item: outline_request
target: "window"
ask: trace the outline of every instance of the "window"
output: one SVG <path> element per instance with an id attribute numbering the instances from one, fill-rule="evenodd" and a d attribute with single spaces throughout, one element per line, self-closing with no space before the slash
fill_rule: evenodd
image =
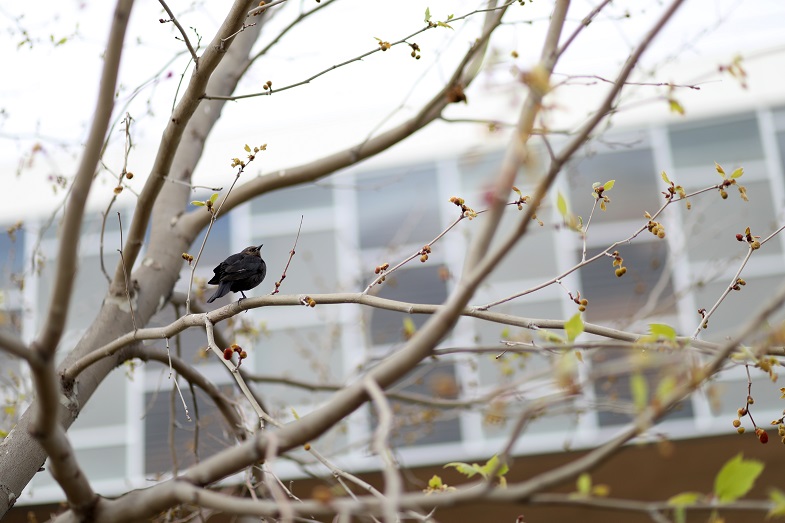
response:
<path id="1" fill-rule="evenodd" d="M 698 167 L 710 169 L 715 161 L 723 165 L 726 169 L 731 166 L 735 169 L 745 161 L 763 159 L 763 152 L 757 120 L 754 115 L 744 115 L 738 118 L 699 122 L 699 124 L 675 125 L 669 129 L 670 146 L 675 167 Z"/>
<path id="2" fill-rule="evenodd" d="M 358 179 L 357 186 L 358 217 L 360 225 L 360 246 L 364 249 L 397 247 L 404 244 L 428 242 L 441 231 L 438 208 L 440 200 L 436 185 L 436 180 L 434 166 L 430 164 L 397 170 L 384 171 L 380 174 Z"/>
<path id="3" fill-rule="evenodd" d="M 628 272 L 621 277 L 616 276 L 611 257 L 601 259 L 580 269 L 582 296 L 590 300 L 585 315 L 589 322 L 612 322 L 627 321 L 646 304 L 653 292 L 658 292 L 655 302 L 659 304 L 674 305 L 670 300 L 673 295 L 667 264 L 668 250 L 667 244 L 664 240 L 639 241 L 619 247 L 618 251 Z M 597 250 L 588 250 L 587 258 L 596 254 Z"/>
<path id="4" fill-rule="evenodd" d="M 608 194 L 611 200 L 605 213 L 598 208 L 594 212 L 592 223 L 602 223 L 625 220 L 641 220 L 646 209 L 652 213 L 663 204 L 657 183 L 658 180 L 651 149 L 634 149 L 611 152 L 606 152 L 582 158 L 569 164 L 567 170 L 570 192 L 570 202 L 573 213 L 583 218 L 584 224 L 588 220 L 594 201 L 592 194 L 592 184 L 596 182 L 604 183 L 610 180 L 616 180 L 614 187 Z"/>
<path id="5" fill-rule="evenodd" d="M 445 268 L 431 264 L 425 264 L 424 266 L 398 271 L 387 278 L 380 288 L 377 296 L 405 302 L 439 304 L 443 302 L 447 296 L 446 284 L 442 275 Z M 403 342 L 403 323 L 405 318 L 409 318 L 418 329 L 430 317 L 426 315 L 408 315 L 399 312 L 380 309 L 371 309 L 370 334 L 373 345 L 380 345 Z"/>

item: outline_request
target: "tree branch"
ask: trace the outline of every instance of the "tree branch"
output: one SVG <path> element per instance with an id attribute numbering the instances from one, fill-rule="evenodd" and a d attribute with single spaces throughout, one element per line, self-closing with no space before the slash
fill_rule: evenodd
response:
<path id="1" fill-rule="evenodd" d="M 214 71 L 226 54 L 226 50 L 234 40 L 222 42 L 224 36 L 236 32 L 243 24 L 250 4 L 249 0 L 235 0 L 227 17 L 200 59 L 199 68 L 194 71 L 190 82 L 177 106 L 173 112 L 163 133 L 160 145 L 149 176 L 138 198 L 125 249 L 126 262 L 129 267 L 133 266 L 140 251 L 150 218 L 151 211 L 159 193 L 168 175 L 186 126 L 201 102 L 201 98 Z M 110 291 L 112 295 L 121 296 L 124 292 L 122 263 L 118 263 Z"/>
<path id="2" fill-rule="evenodd" d="M 55 279 L 48 312 L 45 317 L 45 322 L 38 337 L 31 346 L 32 351 L 37 355 L 37 359 L 29 359 L 36 396 L 30 432 L 37 439 L 48 455 L 52 475 L 63 490 L 74 513 L 80 516 L 90 511 L 98 498 L 80 469 L 64 430 L 58 423 L 58 412 L 61 407 L 61 391 L 55 371 L 54 355 L 64 329 L 76 274 L 77 254 L 85 205 L 114 106 L 114 98 L 125 33 L 133 4 L 133 0 L 119 0 L 115 8 L 104 59 L 104 64 L 93 122 L 65 210 L 63 232 L 60 240 Z"/>
<path id="3" fill-rule="evenodd" d="M 351 147 L 312 162 L 302 165 L 284 169 L 266 176 L 256 178 L 238 187 L 224 205 L 224 213 L 255 197 L 270 191 L 320 179 L 340 169 L 356 164 L 389 148 L 418 131 L 440 116 L 441 112 L 451 103 L 449 92 L 457 85 L 466 88 L 478 73 L 491 34 L 500 24 L 509 2 L 496 10 L 487 12 L 483 33 L 465 55 L 442 90 L 423 106 L 417 115 L 403 123 L 373 138 L 367 139 Z M 186 235 L 195 235 L 209 223 L 209 217 L 203 212 L 192 211 L 182 217 L 178 225 Z"/>

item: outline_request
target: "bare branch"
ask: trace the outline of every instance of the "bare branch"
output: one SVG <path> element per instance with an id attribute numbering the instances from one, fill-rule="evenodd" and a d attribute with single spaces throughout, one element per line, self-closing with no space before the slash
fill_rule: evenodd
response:
<path id="1" fill-rule="evenodd" d="M 384 464 L 382 471 L 385 481 L 384 516 L 385 523 L 397 523 L 398 505 L 403 488 L 402 481 L 395 462 L 392 457 L 392 452 L 389 445 L 389 436 L 392 429 L 393 416 L 392 411 L 383 391 L 372 378 L 368 377 L 364 380 L 364 385 L 376 409 L 378 417 L 378 424 L 375 431 L 373 441 L 373 448 Z"/>
<path id="2" fill-rule="evenodd" d="M 184 360 L 178 356 L 165 353 L 159 349 L 145 346 L 141 344 L 137 344 L 123 351 L 123 359 L 127 361 L 136 358 L 142 361 L 156 361 L 165 365 L 171 365 L 178 375 L 189 383 L 197 386 L 208 395 L 224 417 L 231 432 L 238 441 L 245 440 L 248 434 L 244 428 L 236 406 L 207 378 Z"/>
<path id="3" fill-rule="evenodd" d="M 188 37 L 184 29 L 177 19 L 174 14 L 164 0 L 159 0 L 159 2 L 170 17 L 170 21 L 174 23 L 177 28 L 180 32 L 184 42 L 191 56 L 197 70 L 199 66 L 199 58 Z M 162 23 L 167 21 L 161 20 Z"/>
<path id="4" fill-rule="evenodd" d="M 29 362 L 31 359 L 36 357 L 36 354 L 30 351 L 29 347 L 19 338 L 10 332 L 4 330 L 0 330 L 0 349 L 19 358 Z"/>
<path id="5" fill-rule="evenodd" d="M 456 68 L 451 78 L 445 83 L 445 87 L 421 108 L 418 114 L 405 122 L 373 138 L 364 140 L 356 145 L 310 163 L 282 170 L 264 177 L 258 177 L 238 187 L 233 197 L 227 200 L 226 212 L 258 195 L 278 189 L 316 180 L 341 169 L 357 163 L 391 147 L 421 129 L 440 116 L 445 107 L 453 102 L 449 95 L 455 86 L 467 87 L 477 75 L 489 40 L 494 30 L 499 26 L 506 8 L 511 2 L 507 2 L 497 10 L 488 11 L 482 34 L 467 52 Z M 193 211 L 182 217 L 178 225 L 187 234 L 195 234 L 208 224 L 209 218 Z"/>
<path id="6" fill-rule="evenodd" d="M 186 126 L 201 102 L 201 97 L 213 72 L 226 54 L 226 47 L 232 43 L 221 43 L 224 35 L 231 34 L 241 27 L 246 16 L 248 0 L 235 0 L 226 18 L 200 59 L 199 69 L 195 71 L 185 92 L 170 118 L 167 126 L 163 133 L 160 145 L 151 172 L 139 197 L 130 228 L 125 250 L 126 264 L 133 266 L 140 251 L 146 230 L 149 223 L 152 207 L 170 171 L 175 153 L 181 140 Z M 118 264 L 110 292 L 115 295 L 121 295 L 123 273 L 122 264 Z"/>

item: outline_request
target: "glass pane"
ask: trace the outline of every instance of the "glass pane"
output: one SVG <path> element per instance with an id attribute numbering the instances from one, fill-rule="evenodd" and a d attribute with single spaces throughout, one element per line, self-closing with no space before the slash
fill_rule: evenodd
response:
<path id="1" fill-rule="evenodd" d="M 307 232 L 303 231 L 298 240 L 295 255 L 292 259 L 281 287 L 281 292 L 286 294 L 307 293 L 327 293 L 336 291 L 338 284 L 338 271 L 335 237 L 333 232 Z M 296 237 L 296 233 L 283 236 L 262 237 L 254 236 L 251 243 L 264 244 L 261 253 L 267 265 L 267 275 L 264 282 L 254 291 L 256 295 L 272 292 L 275 282 L 280 279 L 287 262 Z"/>
<path id="2" fill-rule="evenodd" d="M 491 283 L 538 279 L 548 279 L 556 275 L 555 235 L 552 227 L 546 225 L 542 227 L 535 221 L 530 222 L 526 235 L 513 248 L 490 275 L 487 281 Z M 496 247 L 519 225 L 526 209 L 519 212 L 515 206 L 506 207 L 505 213 L 490 248 Z M 460 225 L 468 236 L 469 245 L 474 236 L 480 229 L 484 215 L 480 215 L 470 222 L 465 221 Z M 548 216 L 550 212 L 550 205 L 543 205 L 537 213 L 541 216 Z"/>
<path id="3" fill-rule="evenodd" d="M 746 227 L 750 227 L 753 235 L 765 236 L 777 229 L 776 214 L 771 197 L 771 189 L 768 182 L 754 182 L 746 184 L 742 182 L 747 191 L 749 202 L 741 200 L 737 187 L 729 187 L 728 198 L 724 200 L 716 193 L 703 194 L 691 199 L 692 210 L 682 212 L 685 236 L 688 238 L 687 247 L 690 259 L 703 261 L 736 258 L 743 256 L 747 251 L 746 243 L 738 242 L 734 236 L 738 233 L 744 233 Z M 779 251 L 779 241 L 768 242 L 762 252 L 775 253 Z"/>
<path id="4" fill-rule="evenodd" d="M 203 326 L 188 328 L 169 340 L 169 347 L 171 355 L 178 355 L 186 362 L 193 365 L 202 365 L 210 363 L 218 364 L 213 353 L 206 353 L 206 334 Z M 168 304 L 150 319 L 148 326 L 152 328 L 166 326 L 175 321 L 175 309 Z M 146 340 L 145 345 L 154 347 L 165 354 L 166 348 L 165 340 Z M 162 364 L 156 361 L 148 363 L 147 369 L 158 372 Z M 225 322 L 215 328 L 228 332 Z M 184 306 L 180 308 L 180 315 L 185 313 Z M 238 323 L 245 318 L 239 318 Z"/>
<path id="5" fill-rule="evenodd" d="M 212 276 L 212 268 L 217 265 L 227 257 L 234 253 L 231 249 L 231 214 L 221 217 L 214 223 L 199 261 L 199 271 L 206 270 L 209 278 Z M 197 237 L 190 248 L 188 252 L 196 258 L 203 241 L 206 230 L 205 228 Z M 191 268 L 186 266 L 185 270 L 187 271 Z"/>
<path id="6" fill-rule="evenodd" d="M 495 357 L 504 350 L 504 346 L 500 343 L 502 339 L 525 342 L 536 340 L 541 344 L 541 339 L 535 331 L 476 319 L 469 319 L 475 327 L 475 345 L 487 347 L 498 347 L 498 352 L 477 355 L 477 367 L 480 384 L 484 386 L 498 385 L 507 381 L 521 379 L 522 376 L 533 376 L 546 377 L 540 374 L 549 368 L 554 354 L 544 351 L 521 353 L 508 353 L 500 358 Z M 512 306 L 498 306 L 491 311 L 527 318 L 559 318 L 564 317 L 560 301 L 538 302 L 528 296 L 530 303 L 518 303 L 517 299 Z"/>
<path id="7" fill-rule="evenodd" d="M 200 459 L 216 453 L 232 445 L 233 440 L 227 433 L 225 420 L 213 403 L 201 390 L 195 389 L 198 400 L 198 421 L 196 416 L 197 408 L 187 386 L 181 386 L 192 421 L 186 419 L 182 403 L 170 381 L 158 391 L 145 393 L 145 404 L 147 409 L 144 421 L 145 425 L 145 473 L 150 474 L 165 472 L 172 469 L 174 459 L 169 442 L 170 430 L 174 430 L 174 446 L 177 463 L 180 469 L 196 463 L 195 452 L 198 440 L 198 453 Z M 170 412 L 174 412 L 174 420 L 172 420 Z M 197 422 L 199 430 L 197 435 L 196 427 Z"/>
<path id="8" fill-rule="evenodd" d="M 389 276 L 379 288 L 378 296 L 394 300 L 416 303 L 439 304 L 443 302 L 447 296 L 446 282 L 443 278 L 443 266 L 425 265 L 425 266 L 398 271 Z M 404 341 L 403 328 L 404 318 L 410 318 L 418 329 L 427 321 L 429 315 L 408 315 L 394 311 L 378 309 L 371 309 L 370 336 L 374 345 L 394 343 Z"/>
<path id="9" fill-rule="evenodd" d="M 21 273 L 24 269 L 24 245 L 26 234 L 24 228 L 18 229 L 11 233 L 6 232 L 15 225 L 12 224 L 3 225 L 3 231 L 0 235 L 0 273 L 3 277 L 0 281 L 0 285 L 4 288 L 16 287 L 13 283 L 11 278 L 12 274 Z"/>
<path id="10" fill-rule="evenodd" d="M 778 384 L 771 381 L 767 374 L 756 368 L 751 368 L 752 386 L 751 393 L 755 401 L 751 409 L 757 423 L 767 428 L 771 419 L 763 416 L 774 415 L 781 416 L 782 406 L 781 392 Z M 737 414 L 737 410 L 746 405 L 748 382 L 744 380 L 723 380 L 712 383 L 707 394 L 713 415 L 720 419 L 732 420 Z M 742 423 L 749 428 L 749 420 L 745 418 Z M 727 428 L 731 428 L 730 423 Z"/>
<path id="11" fill-rule="evenodd" d="M 782 173 L 785 174 L 785 131 L 781 131 L 776 134 L 776 139 L 778 147 L 781 166 Z"/>
<path id="12" fill-rule="evenodd" d="M 391 445 L 399 448 L 461 441 L 462 436 L 460 422 L 454 410 L 443 410 L 391 399 L 390 405 L 394 413 L 394 425 L 391 435 Z M 432 398 L 455 399 L 459 394 L 459 388 L 453 364 L 440 362 L 420 366 L 411 374 L 389 389 L 398 392 L 406 392 Z M 372 428 L 377 426 L 375 411 L 371 405 L 371 418 L 370 423 Z"/>
<path id="13" fill-rule="evenodd" d="M 763 159 L 763 151 L 757 121 L 754 115 L 745 115 L 733 120 L 717 120 L 701 122 L 700 126 L 689 124 L 672 126 L 669 130 L 670 146 L 675 167 L 706 166 L 710 169 L 716 161 L 727 169 L 729 164 L 736 166 L 746 160 Z"/>
<path id="14" fill-rule="evenodd" d="M 431 164 L 410 167 L 406 169 L 385 171 L 381 174 L 365 175 L 358 175 L 357 194 L 360 234 L 360 244 L 362 248 L 376 248 L 414 243 L 427 242 L 434 238 L 441 229 L 438 209 L 440 205 L 449 205 L 449 195 L 439 195 L 436 186 L 435 167 Z"/>
<path id="15" fill-rule="evenodd" d="M 256 214 L 262 214 L 287 211 L 298 212 L 304 209 L 333 206 L 333 193 L 331 187 L 312 184 L 273 191 L 251 200 L 251 213 Z"/>
<path id="16" fill-rule="evenodd" d="M 604 257 L 584 267 L 579 271 L 582 284 L 581 295 L 590 301 L 585 314 L 589 322 L 620 321 L 631 318 L 648 300 L 651 294 L 664 275 L 668 280 L 656 302 L 667 309 L 672 306 L 673 291 L 669 276 L 664 273 L 667 263 L 668 247 L 666 241 L 654 239 L 654 241 L 640 242 L 618 248 L 627 272 L 621 277 L 616 277 L 611 257 Z M 587 257 L 593 256 L 598 250 L 588 250 Z M 651 313 L 659 312 L 656 308 Z"/>
<path id="17" fill-rule="evenodd" d="M 771 295 L 773 291 L 780 288 L 784 282 L 781 275 L 766 277 L 748 276 L 742 273 L 743 277 L 747 283 L 740 291 L 733 291 L 725 299 L 709 320 L 708 328 L 701 333 L 700 338 L 715 341 L 723 341 L 748 321 L 748 318 L 762 307 L 767 298 L 761 298 Z M 697 307 L 709 310 L 721 295 L 730 280 L 729 278 L 716 278 L 712 283 L 701 286 L 697 289 L 695 302 Z M 781 309 L 769 318 L 769 324 L 774 324 L 785 317 L 785 309 Z M 699 316 L 695 311 L 695 329 L 699 325 Z"/>
<path id="18" fill-rule="evenodd" d="M 654 212 L 661 204 L 661 195 L 657 183 L 659 178 L 654 166 L 653 154 L 651 149 L 630 150 L 598 154 L 571 162 L 567 168 L 570 192 L 570 205 L 573 213 L 583 218 L 584 224 L 588 220 L 594 202 L 592 184 L 596 182 L 604 183 L 610 180 L 616 181 L 612 190 L 607 195 L 611 201 L 607 206 L 607 211 L 603 212 L 598 206 L 592 219 L 592 223 L 604 223 L 616 220 L 643 219 L 644 211 Z"/>
<path id="19" fill-rule="evenodd" d="M 604 348 L 592 351 L 591 362 L 593 371 L 605 376 L 594 381 L 593 385 L 598 408 L 598 421 L 601 427 L 629 423 L 636 412 L 631 389 L 631 375 L 634 373 L 644 378 L 647 385 L 647 395 L 650 396 L 664 377 L 675 374 L 672 364 L 662 358 L 668 358 L 667 354 L 646 353 L 644 358 L 644 354 L 636 350 L 630 351 Z M 663 421 L 693 417 L 692 402 L 688 400 L 680 404 L 664 417 Z"/>
<path id="20" fill-rule="evenodd" d="M 261 382 L 256 381 L 254 386 L 268 402 L 271 409 L 281 409 L 281 416 L 289 416 L 291 407 L 298 407 L 298 414 L 303 415 L 308 411 L 299 407 L 313 405 L 329 398 L 335 391 L 315 391 L 300 387 L 274 383 L 276 378 L 286 378 L 318 384 L 341 384 L 343 375 L 341 337 L 342 331 L 340 325 L 334 323 L 327 327 L 320 326 L 273 330 L 262 338 L 249 353 L 249 363 L 257 374 L 273 379 Z"/>

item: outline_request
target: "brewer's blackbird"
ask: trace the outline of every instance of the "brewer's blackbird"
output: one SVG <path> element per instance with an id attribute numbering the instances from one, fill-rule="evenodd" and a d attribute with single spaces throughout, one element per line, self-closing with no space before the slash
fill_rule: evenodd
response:
<path id="1" fill-rule="evenodd" d="M 252 289 L 261 283 L 266 275 L 266 264 L 259 254 L 262 245 L 246 247 L 242 252 L 230 256 L 214 268 L 214 275 L 207 284 L 219 285 L 218 290 L 207 300 L 208 304 L 230 292 L 241 292 L 242 299 L 246 298 L 243 291 Z"/>

